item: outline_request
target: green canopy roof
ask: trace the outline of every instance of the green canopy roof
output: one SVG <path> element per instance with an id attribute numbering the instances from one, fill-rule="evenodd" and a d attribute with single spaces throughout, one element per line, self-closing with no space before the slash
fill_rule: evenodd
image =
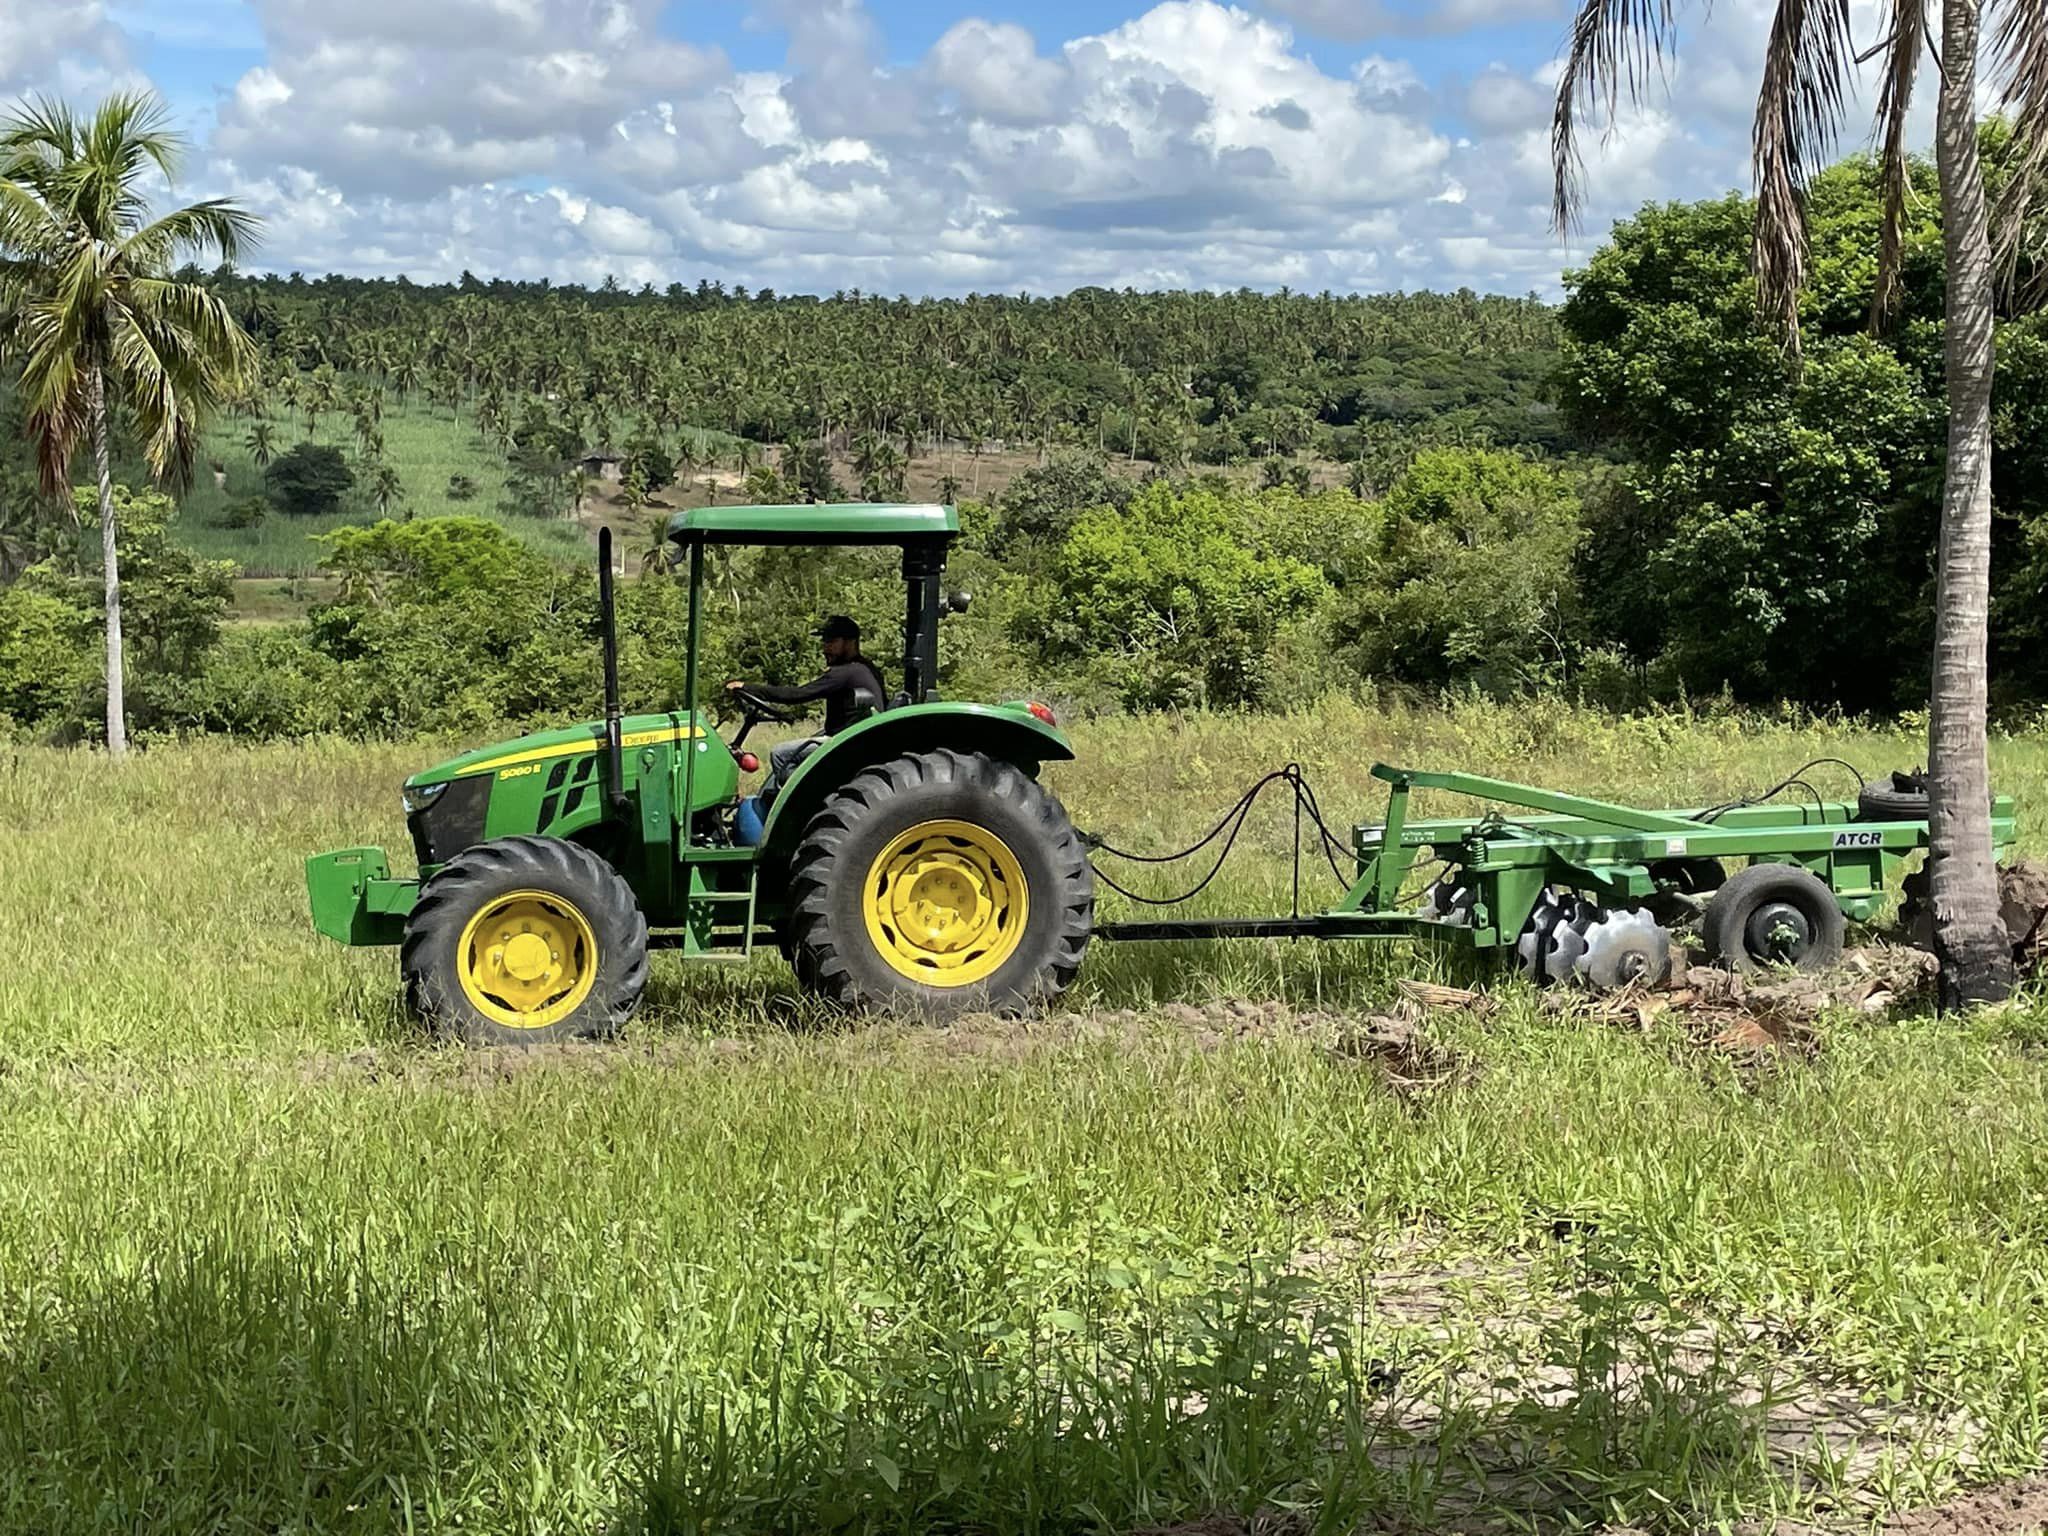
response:
<path id="1" fill-rule="evenodd" d="M 668 519 L 667 536 L 671 541 L 733 544 L 893 545 L 956 537 L 960 528 L 954 507 L 935 505 L 812 504 L 773 506 L 712 506 L 682 510 Z"/>

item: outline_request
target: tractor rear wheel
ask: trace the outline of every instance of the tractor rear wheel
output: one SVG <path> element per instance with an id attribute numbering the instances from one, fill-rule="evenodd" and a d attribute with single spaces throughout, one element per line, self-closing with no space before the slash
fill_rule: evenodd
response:
<path id="1" fill-rule="evenodd" d="M 647 977 L 648 927 L 630 888 L 613 868 L 587 849 L 552 837 L 514 836 L 472 846 L 428 879 L 408 920 L 400 956 L 406 991 L 415 1011 L 433 1028 L 476 1044 L 522 1045 L 611 1036 L 637 1008 Z"/>
<path id="2" fill-rule="evenodd" d="M 943 750 L 908 755 L 863 771 L 830 797 L 808 826 L 791 864 L 789 932 L 796 972 L 806 986 L 843 1005 L 937 1018 L 983 1009 L 1011 1014 L 1050 1001 L 1073 982 L 1093 931 L 1093 875 L 1083 846 L 1058 800 L 1018 768 L 983 755 Z"/>

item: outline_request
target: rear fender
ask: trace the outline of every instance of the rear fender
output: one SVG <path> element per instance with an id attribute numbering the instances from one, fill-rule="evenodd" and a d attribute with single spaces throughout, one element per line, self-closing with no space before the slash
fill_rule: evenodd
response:
<path id="1" fill-rule="evenodd" d="M 1073 760 L 1074 751 L 1062 733 L 1022 710 L 968 703 L 929 703 L 885 711 L 839 733 L 811 754 L 778 793 L 761 841 L 764 862 L 785 863 L 808 824 L 830 794 L 867 768 L 911 753 L 941 749 L 980 754 L 1011 764 L 1035 778 L 1043 762 Z"/>

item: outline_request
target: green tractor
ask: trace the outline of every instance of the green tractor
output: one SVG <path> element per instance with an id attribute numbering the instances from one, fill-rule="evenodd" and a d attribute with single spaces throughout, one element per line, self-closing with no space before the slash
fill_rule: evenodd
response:
<path id="1" fill-rule="evenodd" d="M 1086 851 L 1061 804 L 1037 782 L 1041 764 L 1074 754 L 1042 703 L 963 704 L 934 698 L 940 615 L 966 601 L 941 594 L 946 555 L 960 528 L 953 508 L 935 506 L 694 508 L 672 517 L 666 533 L 686 559 L 689 597 L 685 700 L 697 700 L 704 554 L 709 545 L 897 546 L 907 590 L 902 690 L 809 755 L 766 809 L 741 793 L 741 775 L 759 767 L 744 742 L 756 724 L 787 719 L 768 703 L 740 693 L 741 723 L 728 741 L 702 710 L 623 716 L 619 700 L 609 532 L 599 540 L 606 718 L 485 747 L 413 776 L 402 787 L 419 877 L 394 880 L 382 850 L 358 847 L 314 856 L 306 868 L 317 930 L 346 945 L 397 945 L 408 1003 L 430 1026 L 478 1043 L 528 1043 L 614 1034 L 639 1006 L 651 947 L 673 947 L 692 959 L 746 961 L 763 942 L 776 944 L 806 988 L 842 1004 L 942 1017 L 971 1009 L 1017 1011 L 1054 998 L 1074 979 L 1093 932 L 1094 886 Z"/>

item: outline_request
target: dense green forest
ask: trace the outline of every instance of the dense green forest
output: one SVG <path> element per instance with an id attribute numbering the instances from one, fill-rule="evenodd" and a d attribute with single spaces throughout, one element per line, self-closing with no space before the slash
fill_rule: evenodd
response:
<path id="1" fill-rule="evenodd" d="M 137 727 L 262 735 L 479 728 L 591 709 L 597 695 L 590 529 L 601 520 L 627 530 L 634 574 L 623 596 L 627 683 L 638 704 L 678 702 L 682 604 L 650 530 L 696 481 L 729 500 L 898 499 L 909 487 L 961 502 L 967 534 L 954 571 L 978 602 L 948 630 L 945 688 L 962 695 L 1032 690 L 1078 709 L 1268 706 L 1346 688 L 1565 694 L 1623 708 L 1690 697 L 1894 713 L 1923 703 L 1934 521 L 1944 448 L 1939 230 L 1930 171 L 1909 237 L 1904 313 L 1880 336 L 1869 328 L 1878 200 L 1872 168 L 1853 160 L 1816 181 L 1804 353 L 1790 358 L 1755 322 L 1745 199 L 1644 208 L 1568 280 L 1564 305 L 1471 295 L 1142 294 L 1087 290 L 1060 299 L 791 297 L 704 285 L 658 291 L 210 275 L 265 354 L 261 383 L 208 433 L 197 482 L 179 501 L 149 491 L 137 464 L 123 466 Z M 0 482 L 0 714 L 22 733 L 86 736 L 97 712 L 94 513 L 37 497 L 17 421 L 7 421 Z M 2008 716 L 2048 700 L 2048 329 L 2015 302 L 1999 335 L 1994 691 Z M 811 664 L 808 626 L 828 608 L 863 617 L 887 666 L 900 599 L 886 564 L 847 552 L 738 554 L 715 572 L 711 671 L 789 679 Z M 243 622 L 235 579 L 292 543 L 325 579 L 284 585 L 283 622 Z M 999 454 L 1015 471 L 982 485 L 981 461 Z"/>

